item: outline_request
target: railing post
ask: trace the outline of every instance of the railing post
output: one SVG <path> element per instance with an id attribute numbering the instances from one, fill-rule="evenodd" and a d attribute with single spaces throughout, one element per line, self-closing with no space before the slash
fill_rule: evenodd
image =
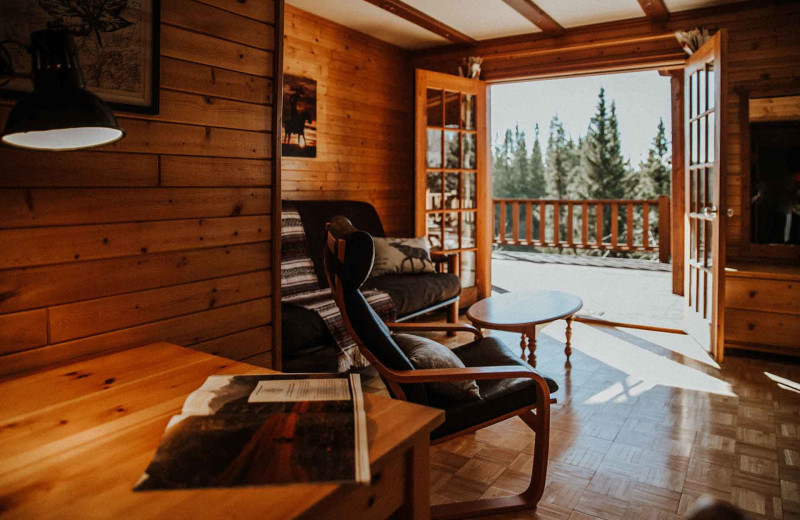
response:
<path id="1" fill-rule="evenodd" d="M 646 251 L 650 249 L 649 240 L 649 203 L 644 201 L 643 208 L 643 222 L 642 239 L 643 247 Z"/>
<path id="2" fill-rule="evenodd" d="M 589 218 L 588 211 L 589 207 L 587 202 L 582 202 L 582 218 L 581 241 L 582 248 L 586 248 L 588 245 L 588 224 Z"/>
<path id="3" fill-rule="evenodd" d="M 560 206 L 559 202 L 553 202 L 553 241 L 554 246 L 558 247 L 560 243 Z"/>
<path id="4" fill-rule="evenodd" d="M 505 201 L 501 201 L 499 211 L 500 211 L 499 222 L 499 227 L 500 227 L 499 231 L 500 243 L 505 245 L 506 241 L 505 225 L 506 209 Z"/>
<path id="5" fill-rule="evenodd" d="M 573 246 L 574 242 L 573 235 L 574 205 L 572 201 L 568 202 L 567 219 L 567 242 L 569 246 Z"/>
<path id="6" fill-rule="evenodd" d="M 546 206 L 544 201 L 540 201 L 540 206 L 539 234 L 540 244 L 542 246 L 546 245 Z"/>
<path id="7" fill-rule="evenodd" d="M 633 203 L 628 201 L 627 206 L 627 218 L 626 222 L 627 234 L 627 246 L 629 250 L 633 250 L 634 241 L 633 240 L 634 236 L 633 231 Z"/>
<path id="8" fill-rule="evenodd" d="M 532 232 L 533 222 L 532 214 L 533 212 L 532 207 L 532 203 L 529 201 L 527 201 L 525 206 L 526 216 L 526 242 L 529 247 L 533 244 L 533 230 Z"/>
<path id="9" fill-rule="evenodd" d="M 516 201 L 511 203 L 512 211 L 512 244 L 519 244 L 519 205 Z"/>
<path id="10" fill-rule="evenodd" d="M 603 208 L 602 203 L 597 202 L 596 207 L 596 240 L 598 249 L 603 249 Z"/>
<path id="11" fill-rule="evenodd" d="M 611 246 L 612 250 L 616 250 L 618 245 L 618 234 L 619 212 L 619 206 L 616 201 L 611 203 Z"/>
<path id="12" fill-rule="evenodd" d="M 670 230 L 671 226 L 670 211 L 670 196 L 662 195 L 658 197 L 658 216 L 659 226 L 658 230 L 659 240 L 659 261 L 663 263 L 668 263 L 670 259 Z"/>

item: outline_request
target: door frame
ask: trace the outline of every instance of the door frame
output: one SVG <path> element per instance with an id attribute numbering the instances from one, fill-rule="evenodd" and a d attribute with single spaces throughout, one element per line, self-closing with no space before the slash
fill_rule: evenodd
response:
<path id="1" fill-rule="evenodd" d="M 424 203 L 426 194 L 427 166 L 424 153 L 426 149 L 425 134 L 427 114 L 423 103 L 416 102 L 427 97 L 426 88 L 435 88 L 445 90 L 477 91 L 476 86 L 482 90 L 482 95 L 476 95 L 476 128 L 478 138 L 476 142 L 476 202 L 478 210 L 476 221 L 476 246 L 475 285 L 477 289 L 476 299 L 482 299 L 491 295 L 492 209 L 492 182 L 491 161 L 487 159 L 491 151 L 489 85 L 481 80 L 473 79 L 416 68 L 415 79 L 414 162 L 415 166 L 414 181 L 414 216 L 415 236 L 427 236 L 427 223 Z M 467 296 L 467 301 L 461 302 L 467 305 L 476 298 L 470 295 L 462 295 L 462 299 Z M 484 141 L 481 147 L 481 135 Z"/>

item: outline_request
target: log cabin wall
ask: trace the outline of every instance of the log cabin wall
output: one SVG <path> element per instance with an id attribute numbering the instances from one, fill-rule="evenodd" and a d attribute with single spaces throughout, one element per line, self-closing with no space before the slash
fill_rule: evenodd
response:
<path id="1" fill-rule="evenodd" d="M 278 172 L 272 161 L 274 80 L 281 27 L 282 6 L 270 0 L 170 0 L 162 2 L 160 115 L 117 114 L 127 137 L 113 145 L 83 152 L 30 152 L 0 146 L 0 374 L 15 373 L 79 357 L 164 340 L 234 359 L 272 366 L 273 306 L 273 188 Z M 0 125 L 10 112 L 10 102 L 0 102 Z"/>
<path id="2" fill-rule="evenodd" d="M 283 157 L 282 162 L 282 197 L 291 200 L 323 200 L 342 199 L 367 201 L 375 206 L 389 236 L 410 236 L 413 230 L 413 77 L 408 66 L 408 53 L 404 50 L 296 8 L 286 5 L 284 53 L 284 72 L 317 80 L 317 158 Z"/>
<path id="3" fill-rule="evenodd" d="M 741 163 L 739 101 L 735 91 L 741 87 L 764 88 L 800 83 L 800 37 L 796 34 L 800 22 L 800 4 L 788 2 L 748 2 L 674 14 L 665 22 L 653 23 L 643 20 L 618 22 L 567 31 L 563 36 L 543 36 L 513 37 L 483 42 L 473 49 L 443 49 L 418 52 L 412 58 L 413 65 L 420 68 L 455 73 L 462 57 L 474 55 L 484 57 L 483 77 L 489 81 L 505 81 L 513 79 L 562 76 L 679 66 L 685 58 L 673 35 L 674 30 L 693 28 L 699 26 L 723 27 L 728 30 L 728 164 L 726 182 L 727 198 L 721 213 L 729 207 L 734 209 L 735 215 L 727 220 L 727 258 L 737 258 L 743 239 L 741 213 L 743 167 Z"/>

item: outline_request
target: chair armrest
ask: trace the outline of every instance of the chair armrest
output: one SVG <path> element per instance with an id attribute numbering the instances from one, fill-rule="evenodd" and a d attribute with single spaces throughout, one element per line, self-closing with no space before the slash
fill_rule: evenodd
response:
<path id="1" fill-rule="evenodd" d="M 550 394 L 549 387 L 543 376 L 530 367 L 516 365 L 500 366 L 470 367 L 463 368 L 439 369 L 388 370 L 385 377 L 400 384 L 439 382 L 466 380 L 485 380 L 515 378 L 527 378 L 535 380 L 545 396 Z"/>
<path id="2" fill-rule="evenodd" d="M 394 332 L 429 331 L 441 331 L 454 332 L 459 331 L 470 332 L 474 335 L 476 340 L 484 338 L 482 334 L 475 326 L 467 324 L 457 324 L 433 322 L 426 323 L 386 323 L 387 327 Z"/>

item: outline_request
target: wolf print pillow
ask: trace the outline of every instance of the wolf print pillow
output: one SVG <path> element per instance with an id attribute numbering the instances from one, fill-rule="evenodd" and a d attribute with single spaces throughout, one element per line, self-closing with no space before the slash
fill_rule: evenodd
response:
<path id="1" fill-rule="evenodd" d="M 434 272 L 434 265 L 431 259 L 427 238 L 384 238 L 374 237 L 375 249 L 375 260 L 371 276 L 373 277 L 388 274 L 420 273 L 427 272 Z"/>

